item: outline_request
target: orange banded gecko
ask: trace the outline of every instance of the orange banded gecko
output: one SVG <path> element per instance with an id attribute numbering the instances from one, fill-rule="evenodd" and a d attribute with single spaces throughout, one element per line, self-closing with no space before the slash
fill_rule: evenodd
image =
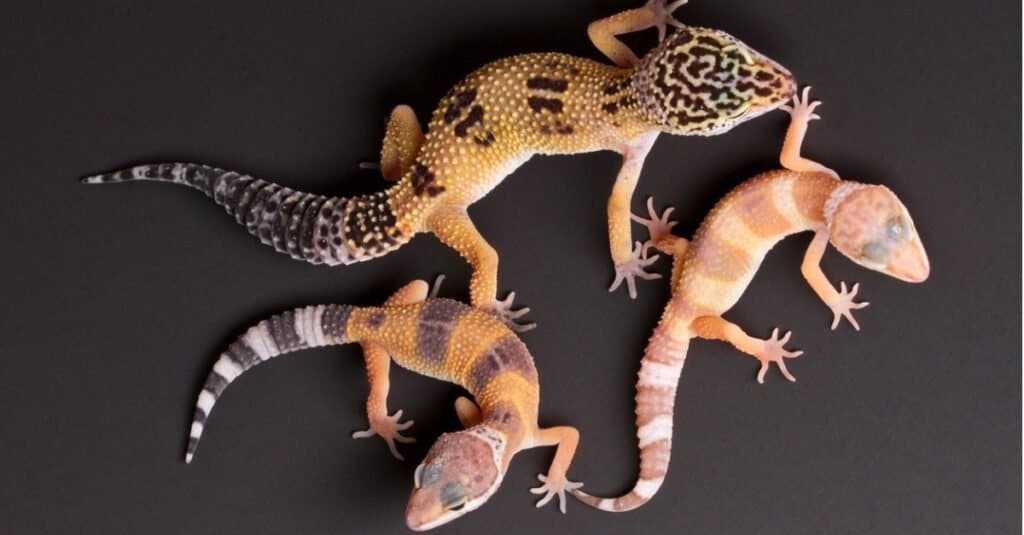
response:
<path id="1" fill-rule="evenodd" d="M 808 102 L 809 87 L 787 107 L 792 117 L 780 157 L 784 169 L 762 173 L 739 185 L 718 202 L 699 227 L 691 242 L 670 234 L 669 208 L 660 218 L 649 201 L 650 219 L 634 218 L 648 227 L 654 247 L 674 257 L 671 279 L 672 295 L 642 357 L 638 380 L 635 409 L 640 452 L 639 478 L 630 492 L 615 498 L 598 498 L 574 489 L 573 494 L 588 505 L 607 511 L 626 511 L 639 507 L 653 497 L 665 479 L 670 458 L 676 388 L 691 338 L 701 338 L 725 341 L 761 362 L 757 380 L 762 383 L 769 366 L 773 361 L 788 380 L 795 381 L 784 361 L 803 353 L 786 349 L 791 332 L 781 337 L 777 328 L 766 341 L 751 337 L 738 326 L 721 317 L 743 294 L 768 251 L 778 242 L 791 234 L 809 230 L 816 233 L 803 259 L 802 272 L 812 289 L 833 313 L 832 330 L 845 318 L 859 330 L 851 312 L 868 305 L 854 300 L 859 287 L 842 285 L 837 293 L 818 265 L 829 242 L 855 263 L 907 282 L 922 282 L 929 276 L 929 261 L 907 209 L 889 188 L 839 179 L 835 171 L 799 155 L 808 122 L 820 118 L 813 112 L 820 102 Z"/>
<path id="2" fill-rule="evenodd" d="M 356 307 L 345 305 L 308 306 L 278 314 L 251 327 L 219 357 L 198 397 L 185 456 L 186 463 L 191 463 L 213 406 L 229 384 L 247 370 L 278 355 L 307 348 L 356 343 L 362 345 L 370 386 L 366 407 L 370 428 L 353 434 L 353 439 L 380 435 L 396 458 L 403 459 L 395 444 L 414 441 L 400 433 L 410 427 L 413 421 L 400 422 L 402 410 L 388 415 L 389 369 L 391 361 L 422 375 L 459 384 L 475 397 L 475 403 L 464 397 L 457 398 L 455 408 L 465 430 L 441 435 L 415 470 L 414 485 L 405 516 L 409 528 L 422 531 L 445 523 L 481 506 L 497 490 L 515 453 L 538 446 L 558 446 L 547 474 L 538 476 L 542 484 L 530 491 L 542 495 L 537 508 L 558 497 L 560 510 L 565 513 L 565 491 L 581 486 L 565 477 L 580 436 L 575 428 L 566 426 L 542 428 L 537 425 L 539 390 L 537 371 L 528 349 L 510 329 L 487 312 L 450 299 L 428 298 L 425 281 L 413 281 L 395 293 L 382 307 Z"/>
<path id="3" fill-rule="evenodd" d="M 387 124 L 380 161 L 382 175 L 397 182 L 384 192 L 348 198 L 313 195 L 236 172 L 192 163 L 151 164 L 85 178 L 87 184 L 150 179 L 187 185 L 211 196 L 263 243 L 298 260 L 327 265 L 349 264 L 378 257 L 397 249 L 419 232 L 430 232 L 466 259 L 473 267 L 470 285 L 471 304 L 491 310 L 519 331 L 532 327 L 515 321 L 529 309 L 512 310 L 513 296 L 497 301 L 498 254 L 477 231 L 466 210 L 535 154 L 572 154 L 612 149 L 624 157 L 607 206 L 611 254 L 616 270 L 610 292 L 625 282 L 631 297 L 635 297 L 635 278 L 658 278 L 644 269 L 654 261 L 639 244 L 633 247 L 630 225 L 630 201 L 644 161 L 659 133 L 712 136 L 781 106 L 795 92 L 795 81 L 789 71 L 723 31 L 682 25 L 670 14 L 687 1 L 649 0 L 646 5 L 591 23 L 587 32 L 594 44 L 614 65 L 558 53 L 538 53 L 512 56 L 483 66 L 455 85 L 439 103 L 424 134 L 412 108 L 396 106 Z M 661 44 L 639 59 L 616 35 L 657 27 Z M 666 26 L 679 28 L 666 38 Z"/>

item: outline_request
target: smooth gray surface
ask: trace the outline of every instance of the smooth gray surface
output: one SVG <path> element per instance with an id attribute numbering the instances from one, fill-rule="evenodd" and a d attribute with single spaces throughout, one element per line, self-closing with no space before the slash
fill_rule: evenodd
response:
<path id="1" fill-rule="evenodd" d="M 168 184 L 81 187 L 78 176 L 138 162 L 178 159 L 218 164 L 316 192 L 346 194 L 383 188 L 381 180 L 355 164 L 376 154 L 389 107 L 405 101 L 425 118 L 450 84 L 484 62 L 518 52 L 554 50 L 599 57 L 584 35 L 587 22 L 641 2 L 604 0 L 381 2 L 225 2 L 148 5 L 132 2 L 7 3 L 0 26 L 0 166 L 3 324 L 0 340 L 0 403 L 5 415 L 0 441 L 0 533 L 400 533 L 413 468 L 437 434 L 457 427 L 451 405 L 459 390 L 400 370 L 394 373 L 391 405 L 417 421 L 406 464 L 393 460 L 380 440 L 352 442 L 348 433 L 365 426 L 362 401 L 367 389 L 357 347 L 308 351 L 259 367 L 234 384 L 216 407 L 193 467 L 180 462 L 195 396 L 215 356 L 250 323 L 285 308 L 320 302 L 375 304 L 409 278 L 449 274 L 444 294 L 465 299 L 469 269 L 456 254 L 426 235 L 379 261 L 334 269 L 301 264 L 260 245 L 200 193 Z M 627 514 L 599 513 L 571 501 L 568 516 L 533 508 L 535 474 L 545 470 L 553 451 L 535 449 L 516 458 L 500 492 L 486 505 L 442 533 L 1020 533 L 1020 203 L 1020 4 L 1015 2 L 860 2 L 696 0 L 678 15 L 691 24 L 723 28 L 791 68 L 824 102 L 824 121 L 812 125 L 806 152 L 849 177 L 891 186 L 910 208 L 930 254 L 934 275 L 916 287 L 858 268 L 830 249 L 823 266 L 833 281 L 859 281 L 871 307 L 857 314 L 864 329 L 828 331 L 829 313 L 802 281 L 798 268 L 809 234 L 791 238 L 772 253 L 730 318 L 760 337 L 776 326 L 794 330 L 792 345 L 807 352 L 789 366 L 800 382 L 789 385 L 774 369 L 763 387 L 754 382 L 756 363 L 721 343 L 693 343 L 678 395 L 673 465 L 662 491 L 646 508 Z M 501 257 L 500 286 L 531 306 L 541 327 L 525 336 L 542 376 L 542 422 L 578 425 L 583 439 L 570 475 L 596 494 L 625 491 L 637 473 L 632 400 L 639 355 L 667 297 L 665 281 L 642 282 L 638 301 L 603 290 L 612 279 L 603 212 L 619 158 L 604 154 L 534 159 L 470 211 Z M 679 234 L 690 233 L 719 196 L 752 173 L 773 167 L 787 118 L 776 112 L 719 138 L 662 138 L 647 162 L 633 207 L 640 211 L 648 194 L 678 207 Z M 650 32 L 631 40 L 642 50 L 654 41 Z"/>

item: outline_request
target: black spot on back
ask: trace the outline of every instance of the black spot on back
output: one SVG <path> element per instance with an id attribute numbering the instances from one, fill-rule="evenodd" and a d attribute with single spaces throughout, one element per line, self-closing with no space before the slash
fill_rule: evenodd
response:
<path id="1" fill-rule="evenodd" d="M 530 97 L 526 100 L 529 106 L 535 113 L 540 113 L 546 110 L 556 114 L 561 113 L 563 110 L 564 104 L 562 100 L 539 97 Z"/>

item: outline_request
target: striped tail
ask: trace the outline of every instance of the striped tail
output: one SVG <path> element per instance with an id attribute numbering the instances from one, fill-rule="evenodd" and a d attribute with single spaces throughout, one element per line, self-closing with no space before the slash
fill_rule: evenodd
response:
<path id="1" fill-rule="evenodd" d="M 191 463 L 208 417 L 215 403 L 230 383 L 247 370 L 260 363 L 282 354 L 306 348 L 350 343 L 346 333 L 349 318 L 355 307 L 344 305 L 320 305 L 299 308 L 276 315 L 253 326 L 224 352 L 216 362 L 198 398 L 191 428 L 184 462 Z"/>
<path id="2" fill-rule="evenodd" d="M 315 264 L 339 265 L 357 262 L 384 255 L 407 242 L 412 236 L 403 235 L 396 225 L 396 218 L 384 192 L 352 198 L 329 197 L 298 191 L 261 179 L 204 165 L 188 163 L 163 163 L 138 166 L 110 173 L 85 177 L 82 182 L 88 184 L 114 183 L 138 180 L 161 181 L 186 185 L 203 192 L 221 206 L 261 242 L 295 259 Z"/>
<path id="3" fill-rule="evenodd" d="M 629 511 L 643 505 L 655 495 L 665 479 L 670 461 L 673 429 L 673 409 L 679 377 L 684 364 L 690 339 L 681 340 L 671 337 L 673 318 L 663 317 L 650 340 L 641 363 L 636 396 L 637 431 L 640 453 L 640 470 L 639 477 L 631 491 L 618 497 L 610 498 L 595 497 L 578 490 L 571 491 L 581 501 L 600 510 L 615 512 Z"/>

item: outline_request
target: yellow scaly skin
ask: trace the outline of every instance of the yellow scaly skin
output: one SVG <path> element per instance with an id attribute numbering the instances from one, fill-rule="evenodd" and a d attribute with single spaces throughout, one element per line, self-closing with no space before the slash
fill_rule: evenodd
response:
<path id="1" fill-rule="evenodd" d="M 402 434 L 413 422 L 401 422 L 402 410 L 388 414 L 389 370 L 391 362 L 423 375 L 463 386 L 476 400 L 460 397 L 455 406 L 465 430 L 441 435 L 415 471 L 414 488 L 405 514 L 409 528 L 422 531 L 441 525 L 481 506 L 498 488 L 515 453 L 535 446 L 558 446 L 547 474 L 538 475 L 542 485 L 530 491 L 542 495 L 536 506 L 541 507 L 557 496 L 561 511 L 565 513 L 565 491 L 581 486 L 565 477 L 579 440 L 577 429 L 566 426 L 542 428 L 537 424 L 539 393 L 537 372 L 528 349 L 508 327 L 487 312 L 450 299 L 427 298 L 427 283 L 415 280 L 398 291 L 382 307 L 355 307 L 344 305 L 310 306 L 284 312 L 255 325 L 227 349 L 217 361 L 198 398 L 185 459 L 191 463 L 212 407 L 230 383 L 251 367 L 282 354 L 311 347 L 357 343 L 363 348 L 370 388 L 366 406 L 370 429 L 353 433 L 353 439 L 380 435 L 396 458 L 403 459 L 395 444 L 413 440 Z"/>
<path id="2" fill-rule="evenodd" d="M 686 1 L 651 0 L 645 5 L 592 23 L 587 32 L 594 43 L 615 65 L 557 53 L 524 54 L 495 61 L 472 73 L 450 90 L 433 112 L 425 136 L 412 109 L 402 105 L 393 110 L 383 143 L 380 166 L 385 177 L 398 182 L 385 192 L 354 198 L 320 198 L 236 173 L 192 164 L 157 164 L 86 178 L 87 184 L 142 179 L 179 182 L 202 190 L 223 205 L 265 243 L 298 259 L 314 263 L 347 264 L 380 256 L 396 249 L 420 232 L 431 232 L 466 259 L 474 267 L 470 287 L 471 304 L 491 310 L 520 331 L 530 327 L 515 322 L 527 309 L 512 311 L 512 297 L 497 301 L 497 254 L 475 228 L 466 210 L 535 154 L 572 154 L 611 149 L 624 157 L 608 205 L 609 240 L 616 273 L 610 292 L 625 282 L 631 297 L 636 295 L 635 278 L 657 278 L 644 270 L 652 261 L 638 242 L 634 248 L 630 226 L 630 201 L 646 155 L 661 132 L 679 135 L 716 135 L 784 104 L 796 89 L 790 72 L 721 30 L 682 26 L 670 13 Z M 652 27 L 659 29 L 660 44 L 640 59 L 615 36 Z M 668 24 L 679 29 L 665 37 Z"/>
<path id="3" fill-rule="evenodd" d="M 848 289 L 844 281 L 837 292 L 818 265 L 829 242 L 857 264 L 908 282 L 922 282 L 929 276 L 929 262 L 908 210 L 887 187 L 841 180 L 833 170 L 799 155 L 808 122 L 819 117 L 813 112 L 820 102 L 808 102 L 809 87 L 800 99 L 795 95 L 790 110 L 792 119 L 780 157 L 784 169 L 763 173 L 737 186 L 712 209 L 690 241 L 669 234 L 674 222 L 668 220 L 670 209 L 659 217 L 649 201 L 650 219 L 635 218 L 648 227 L 653 245 L 674 258 L 671 299 L 651 337 L 641 362 L 636 395 L 637 432 L 640 450 L 640 474 L 631 491 L 615 498 L 599 498 L 574 489 L 573 494 L 588 505 L 607 511 L 625 511 L 639 507 L 652 498 L 666 478 L 671 451 L 674 400 L 677 385 L 691 338 L 724 340 L 762 363 L 756 380 L 761 382 L 773 361 L 788 380 L 795 381 L 784 362 L 803 353 L 785 348 L 790 332 L 780 338 L 776 328 L 768 340 L 752 338 L 739 327 L 721 317 L 743 294 L 770 248 L 790 234 L 810 230 L 816 232 L 800 269 L 813 290 L 833 312 L 832 330 L 845 318 L 859 331 L 852 312 L 869 304 L 853 300 L 860 285 Z"/>

